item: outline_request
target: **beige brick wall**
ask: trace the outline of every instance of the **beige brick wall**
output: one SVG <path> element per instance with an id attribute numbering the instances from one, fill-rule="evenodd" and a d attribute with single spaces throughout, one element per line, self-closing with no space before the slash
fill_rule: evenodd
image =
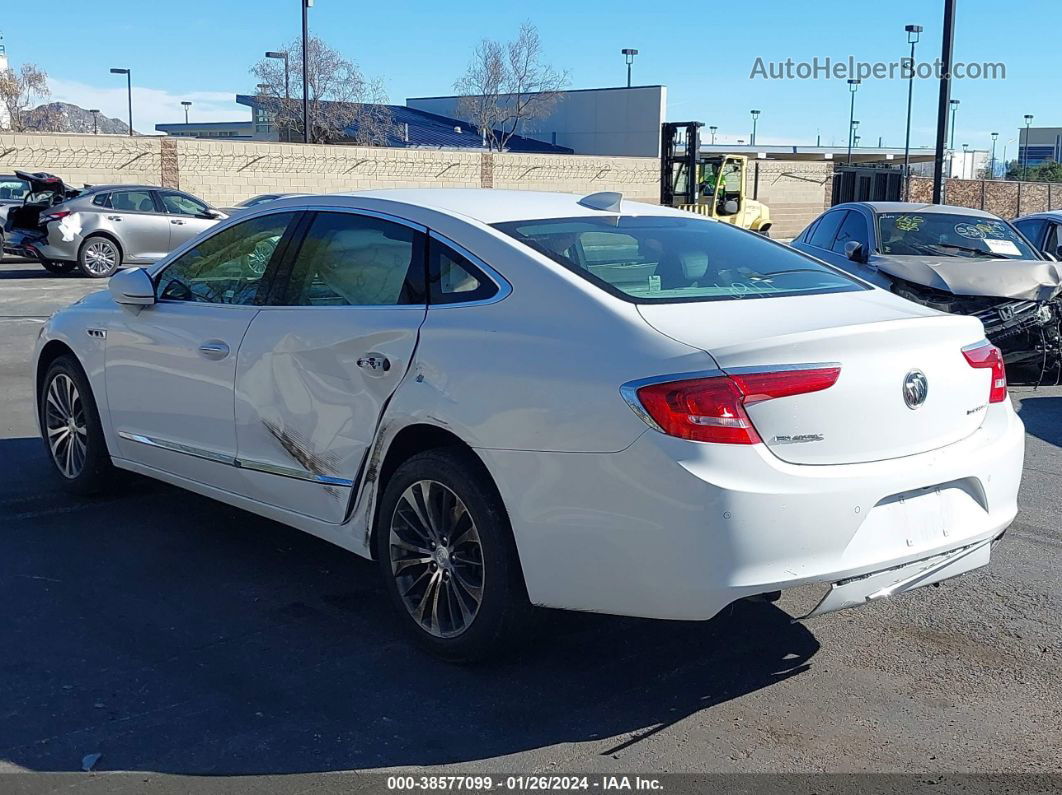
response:
<path id="1" fill-rule="evenodd" d="M 758 200 L 768 205 L 774 226 L 771 233 L 774 238 L 791 238 L 800 232 L 829 205 L 830 176 L 833 170 L 832 161 L 803 161 L 751 160 L 747 176 L 748 196 L 756 195 Z"/>
<path id="2" fill-rule="evenodd" d="M 487 187 L 584 193 L 617 189 L 629 198 L 657 202 L 659 165 L 655 158 L 638 158 L 501 154 L 489 155 L 462 151 L 399 149 L 144 137 L 0 134 L 0 172 L 22 169 L 53 172 L 74 185 L 119 182 L 157 184 L 174 184 L 219 206 L 228 206 L 255 194 L 273 192 L 332 192 L 393 187 Z M 169 149 L 164 169 L 163 140 Z"/>

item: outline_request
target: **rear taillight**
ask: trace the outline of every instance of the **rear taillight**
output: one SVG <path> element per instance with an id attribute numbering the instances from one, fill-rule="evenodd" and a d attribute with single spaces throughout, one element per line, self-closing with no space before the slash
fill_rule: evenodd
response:
<path id="1" fill-rule="evenodd" d="M 65 217 L 71 215 L 71 211 L 67 210 L 59 210 L 41 216 L 40 221 L 43 223 L 47 223 L 60 220 Z"/>
<path id="2" fill-rule="evenodd" d="M 991 369 L 991 382 L 989 396 L 989 403 L 998 403 L 1007 400 L 1007 381 L 1002 353 L 999 348 L 986 341 L 962 348 L 962 353 L 971 367 L 978 369 Z"/>
<path id="3" fill-rule="evenodd" d="M 723 375 L 627 386 L 623 391 L 625 397 L 639 415 L 668 435 L 697 441 L 733 444 L 754 444 L 762 441 L 746 411 L 746 406 L 773 399 L 820 391 L 833 385 L 839 377 L 840 367 L 828 367 Z"/>

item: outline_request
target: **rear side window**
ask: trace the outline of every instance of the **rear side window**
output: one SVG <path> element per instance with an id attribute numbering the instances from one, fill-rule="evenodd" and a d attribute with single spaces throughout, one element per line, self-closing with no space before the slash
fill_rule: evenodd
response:
<path id="1" fill-rule="evenodd" d="M 18 178 L 6 177 L 0 177 L 0 200 L 20 200 L 24 198 L 29 191 L 28 183 Z"/>
<path id="2" fill-rule="evenodd" d="M 102 193 L 97 195 L 93 198 L 92 203 L 95 206 L 106 208 L 111 208 L 111 195 L 108 193 Z"/>
<path id="3" fill-rule="evenodd" d="M 692 216 L 591 216 L 574 218 L 540 219 L 495 224 L 496 228 L 569 269 L 612 294 L 637 303 L 665 303 L 724 300 L 853 291 L 868 289 L 842 272 L 797 251 L 731 225 Z"/>
<path id="4" fill-rule="evenodd" d="M 465 257 L 439 241 L 431 239 L 429 243 L 429 285 L 430 303 L 434 305 L 461 303 L 485 300 L 497 294 L 497 287 L 474 265 Z"/>
<path id="5" fill-rule="evenodd" d="M 807 242 L 811 245 L 825 249 L 831 248 L 838 229 L 848 211 L 834 211 L 828 213 L 821 218 L 818 223 Z"/>
<path id="6" fill-rule="evenodd" d="M 291 306 L 392 306 L 424 303 L 424 234 L 405 226 L 373 217 L 350 213 L 318 212 L 314 218 L 295 257 L 284 304 Z"/>
<path id="7" fill-rule="evenodd" d="M 244 305 L 260 303 L 259 293 L 262 280 L 282 237 L 295 215 L 289 212 L 264 215 L 226 228 L 207 238 L 169 264 L 157 277 L 157 291 L 160 299 L 221 304 L 239 304 Z"/>

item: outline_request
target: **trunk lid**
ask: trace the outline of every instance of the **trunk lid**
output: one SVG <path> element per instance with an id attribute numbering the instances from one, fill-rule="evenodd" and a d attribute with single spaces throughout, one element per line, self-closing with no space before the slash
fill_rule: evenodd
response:
<path id="1" fill-rule="evenodd" d="M 859 463 L 911 455 L 953 444 L 974 432 L 984 419 L 990 387 L 990 372 L 970 367 L 961 349 L 984 338 L 983 326 L 976 318 L 944 314 L 905 301 L 878 289 L 859 293 L 677 304 L 638 305 L 643 318 L 661 333 L 707 351 L 724 371 L 779 368 L 784 366 L 835 363 L 842 369 L 835 385 L 822 391 L 768 400 L 747 406 L 748 415 L 767 446 L 777 457 L 789 463 L 819 465 Z M 928 388 L 923 404 L 911 409 L 905 399 L 905 383 L 916 370 L 924 375 Z"/>

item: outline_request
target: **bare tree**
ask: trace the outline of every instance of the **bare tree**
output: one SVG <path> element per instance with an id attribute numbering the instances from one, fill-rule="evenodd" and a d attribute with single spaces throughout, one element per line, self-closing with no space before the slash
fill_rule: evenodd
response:
<path id="1" fill-rule="evenodd" d="M 308 48 L 308 98 L 311 142 L 326 143 L 351 139 L 359 145 L 386 145 L 394 132 L 394 126 L 380 79 L 367 79 L 357 66 L 316 36 L 310 36 Z M 262 59 L 250 70 L 260 83 L 259 96 L 284 140 L 303 140 L 302 87 L 302 58 L 301 39 L 295 39 L 286 48 L 290 72 L 287 98 L 285 94 L 284 62 L 278 59 Z"/>
<path id="2" fill-rule="evenodd" d="M 4 109 L 0 115 L 0 126 L 15 132 L 21 131 L 23 127 L 22 119 L 23 113 L 50 95 L 46 72 L 31 64 L 23 64 L 19 70 L 9 68 L 0 72 L 0 105 Z"/>
<path id="3" fill-rule="evenodd" d="M 532 127 L 533 121 L 547 116 L 559 100 L 561 91 L 568 83 L 568 74 L 542 62 L 541 41 L 536 27 L 528 21 L 521 26 L 516 39 L 506 43 L 485 39 L 475 49 L 465 73 L 453 86 L 462 96 L 458 103 L 458 114 L 478 127 L 487 146 L 492 150 L 503 151 L 513 136 Z"/>

